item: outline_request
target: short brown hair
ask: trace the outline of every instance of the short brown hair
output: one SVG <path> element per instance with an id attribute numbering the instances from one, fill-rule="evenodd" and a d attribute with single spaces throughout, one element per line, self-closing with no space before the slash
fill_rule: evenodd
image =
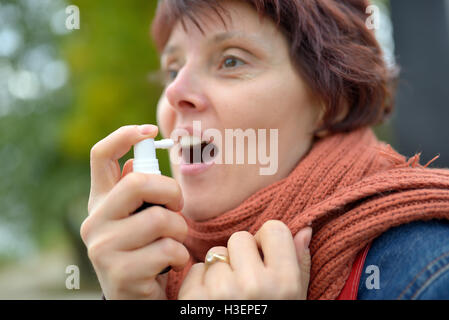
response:
<path id="1" fill-rule="evenodd" d="M 255 8 L 261 18 L 270 17 L 287 39 L 290 46 L 290 55 L 293 62 L 312 90 L 325 105 L 323 124 L 317 131 L 324 130 L 331 132 L 349 131 L 360 127 L 374 125 L 383 121 L 393 111 L 393 101 L 394 84 L 397 71 L 387 67 L 382 52 L 373 32 L 367 28 L 365 23 L 368 18 L 366 8 L 370 4 L 368 0 L 244 0 Z M 152 35 L 159 52 L 165 47 L 175 23 L 180 19 L 185 29 L 184 18 L 190 19 L 204 33 L 196 16 L 202 9 L 213 9 L 225 23 L 221 13 L 226 13 L 219 0 L 159 0 L 158 8 L 152 26 Z"/>

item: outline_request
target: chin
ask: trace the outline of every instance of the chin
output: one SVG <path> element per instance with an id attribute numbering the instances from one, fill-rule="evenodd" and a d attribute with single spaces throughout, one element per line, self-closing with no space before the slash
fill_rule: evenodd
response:
<path id="1" fill-rule="evenodd" d="M 184 206 L 181 211 L 184 216 L 194 221 L 202 221 L 211 219 L 221 214 L 221 211 L 212 203 L 205 201 L 193 201 L 189 199 L 184 199 Z"/>

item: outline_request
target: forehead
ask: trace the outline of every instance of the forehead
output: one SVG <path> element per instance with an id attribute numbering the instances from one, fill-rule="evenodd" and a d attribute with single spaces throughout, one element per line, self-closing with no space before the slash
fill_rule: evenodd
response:
<path id="1" fill-rule="evenodd" d="M 199 44 L 204 41 L 211 43 L 223 41 L 229 38 L 234 38 L 244 36 L 255 39 L 259 38 L 268 41 L 275 40 L 280 36 L 276 26 L 270 19 L 265 17 L 261 19 L 256 10 L 249 4 L 242 1 L 225 1 L 220 5 L 224 10 L 215 11 L 209 8 L 200 9 L 196 12 L 193 19 L 185 16 L 176 22 L 173 28 L 166 46 L 163 52 L 165 54 L 176 45 L 185 43 L 191 45 Z"/>

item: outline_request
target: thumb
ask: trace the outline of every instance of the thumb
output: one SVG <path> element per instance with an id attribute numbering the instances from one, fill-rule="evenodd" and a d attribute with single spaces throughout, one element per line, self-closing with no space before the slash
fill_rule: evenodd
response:
<path id="1" fill-rule="evenodd" d="M 312 227 L 306 227 L 302 229 L 295 235 L 294 240 L 298 262 L 299 267 L 300 267 L 301 287 L 304 288 L 304 299 L 308 298 L 307 297 L 307 290 L 309 283 L 310 275 L 311 259 L 309 247 L 310 242 L 312 234 Z"/>

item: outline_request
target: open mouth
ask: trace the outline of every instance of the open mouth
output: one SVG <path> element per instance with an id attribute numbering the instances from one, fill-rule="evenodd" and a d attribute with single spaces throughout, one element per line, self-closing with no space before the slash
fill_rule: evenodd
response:
<path id="1" fill-rule="evenodd" d="M 193 136 L 183 136 L 180 140 L 180 155 L 186 164 L 203 163 L 209 163 L 214 159 L 218 152 L 217 146 L 212 142 L 213 138 L 208 141 L 202 141 L 199 137 Z"/>

